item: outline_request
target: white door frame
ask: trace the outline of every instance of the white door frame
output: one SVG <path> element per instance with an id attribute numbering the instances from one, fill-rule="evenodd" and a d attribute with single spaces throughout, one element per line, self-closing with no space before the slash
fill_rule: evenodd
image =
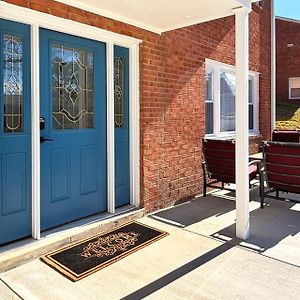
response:
<path id="1" fill-rule="evenodd" d="M 129 80 L 130 84 L 129 99 L 129 111 L 130 125 L 129 129 L 130 165 L 130 204 L 138 207 L 140 203 L 139 199 L 140 195 L 139 149 L 139 44 L 143 41 L 138 39 L 121 35 L 74 21 L 65 19 L 7 3 L 0 1 L 0 17 L 4 19 L 31 25 L 31 110 L 32 118 L 31 122 L 32 130 L 32 237 L 36 239 L 40 239 L 40 132 L 39 128 L 40 106 L 40 92 L 39 88 L 40 84 L 39 69 L 39 29 L 44 28 L 78 36 L 106 43 L 107 73 L 107 189 L 107 202 L 108 212 L 114 213 L 115 209 L 115 201 L 114 192 L 115 188 L 114 155 L 114 87 L 113 83 L 114 77 L 114 57 L 113 53 L 114 45 L 122 46 L 129 48 Z"/>

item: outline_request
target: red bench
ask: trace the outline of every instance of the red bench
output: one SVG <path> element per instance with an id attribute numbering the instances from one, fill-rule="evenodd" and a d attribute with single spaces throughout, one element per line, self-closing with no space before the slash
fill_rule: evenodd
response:
<path id="1" fill-rule="evenodd" d="M 232 140 L 223 140 L 203 139 L 203 150 L 204 160 L 202 164 L 203 172 L 203 194 L 205 198 L 207 191 L 207 187 L 221 188 L 224 189 L 224 183 L 235 183 L 235 142 Z M 258 160 L 254 160 L 249 163 L 249 183 L 251 188 L 250 180 L 251 181 L 259 175 L 260 181 L 262 180 L 260 170 L 260 166 L 261 162 Z M 221 183 L 221 186 L 214 185 L 217 183 Z"/>
<path id="2" fill-rule="evenodd" d="M 282 199 L 279 196 L 279 191 L 284 192 L 289 192 L 293 193 L 300 194 L 300 144 L 293 143 L 271 142 L 264 142 L 262 147 L 263 151 L 264 174 L 267 185 L 267 189 L 265 192 L 264 186 L 261 186 L 261 206 L 263 209 L 264 203 L 264 199 L 267 195 L 270 198 Z M 276 196 L 268 195 L 273 192 L 276 192 Z M 291 201 L 299 202 L 300 201 L 292 200 Z"/>

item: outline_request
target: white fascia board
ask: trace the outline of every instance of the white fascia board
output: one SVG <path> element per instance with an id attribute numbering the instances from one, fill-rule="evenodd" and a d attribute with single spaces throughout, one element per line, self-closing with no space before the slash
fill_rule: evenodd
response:
<path id="1" fill-rule="evenodd" d="M 72 0 L 55 0 L 58 2 L 72 6 L 80 9 L 94 13 L 98 15 L 122 22 L 128 24 L 138 27 L 157 34 L 161 34 L 162 32 L 160 29 L 153 26 L 148 25 L 129 18 L 127 18 L 118 14 L 115 14 L 111 12 L 101 9 L 95 6 L 86 4 L 82 1 Z"/>
<path id="2" fill-rule="evenodd" d="M 40 27 L 57 31 L 78 36 L 83 36 L 87 38 L 99 41 L 108 42 L 113 42 L 123 46 L 128 47 L 143 42 L 142 40 L 135 38 L 119 34 L 96 27 L 71 20 L 62 18 L 26 8 L 0 1 L 0 15 L 2 18 L 27 24 L 34 24 L 38 23 Z"/>

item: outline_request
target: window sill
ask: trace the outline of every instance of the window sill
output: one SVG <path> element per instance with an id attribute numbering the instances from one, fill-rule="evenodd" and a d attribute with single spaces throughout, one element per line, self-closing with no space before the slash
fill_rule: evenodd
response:
<path id="1" fill-rule="evenodd" d="M 203 138 L 207 139 L 230 140 L 235 139 L 235 134 L 230 134 L 226 135 L 222 135 L 218 136 L 212 135 L 207 135 Z M 250 132 L 249 135 L 249 139 L 255 139 L 262 138 L 262 136 L 260 132 Z"/>

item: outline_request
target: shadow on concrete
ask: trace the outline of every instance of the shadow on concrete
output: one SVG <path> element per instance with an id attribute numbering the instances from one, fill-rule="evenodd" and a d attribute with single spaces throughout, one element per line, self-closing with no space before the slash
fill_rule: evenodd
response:
<path id="1" fill-rule="evenodd" d="M 181 227 L 185 227 L 199 222 L 213 216 L 220 216 L 234 210 L 235 208 L 235 202 L 226 200 L 219 197 L 206 196 L 208 197 L 203 197 L 181 204 L 177 205 L 173 207 L 159 212 L 151 215 L 151 217 L 160 221 Z"/>
<path id="2" fill-rule="evenodd" d="M 171 272 L 161 277 L 147 285 L 136 291 L 122 298 L 122 300 L 131 300 L 142 299 L 163 288 L 169 284 L 191 272 L 201 266 L 210 261 L 234 247 L 235 246 L 231 244 L 225 243 L 200 256 L 193 260 L 185 264 Z"/>
<path id="3" fill-rule="evenodd" d="M 250 212 L 250 236 L 245 243 L 240 245 L 256 250 L 263 252 L 277 245 L 287 237 L 295 237 L 300 231 L 300 210 L 293 210 L 297 204 L 294 203 L 267 199 L 268 203 L 264 209 L 256 209 Z M 231 239 L 231 241 L 236 241 L 235 224 L 233 224 L 211 235 L 213 237 L 220 238 L 221 236 Z M 297 246 L 299 242 L 295 239 L 294 247 L 296 251 Z M 289 247 L 293 247 L 293 242 L 291 242 Z"/>
<path id="4" fill-rule="evenodd" d="M 250 238 L 245 241 L 236 239 L 235 225 L 235 201 L 227 200 L 233 197 L 234 193 L 229 193 L 222 197 L 213 196 L 201 197 L 191 201 L 151 215 L 154 219 L 177 226 L 198 234 L 215 238 L 219 240 L 244 247 L 263 253 L 272 248 L 273 257 L 299 266 L 300 258 L 299 248 L 300 244 L 300 204 L 266 198 L 266 205 L 264 209 L 260 209 L 258 203 L 250 206 L 255 207 L 250 213 Z M 208 234 L 205 226 L 218 229 L 215 232 Z M 225 219 L 216 217 L 221 216 L 229 212 L 234 213 Z M 296 195 L 288 194 L 288 197 L 293 199 Z M 215 217 L 210 220 L 206 220 L 211 217 Z M 278 257 L 276 251 L 281 254 Z M 196 224 L 198 226 L 190 226 Z"/>

